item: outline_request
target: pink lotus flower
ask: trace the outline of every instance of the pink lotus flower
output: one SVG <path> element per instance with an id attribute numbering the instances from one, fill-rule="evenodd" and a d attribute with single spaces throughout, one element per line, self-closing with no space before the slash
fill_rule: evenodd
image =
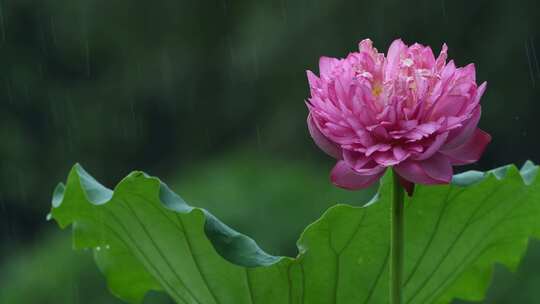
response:
<path id="1" fill-rule="evenodd" d="M 453 61 L 446 62 L 448 46 L 444 45 L 437 59 L 430 48 L 419 44 L 407 46 L 399 39 L 392 43 L 386 56 L 373 47 L 370 39 L 359 42 L 359 52 L 350 53 L 345 59 L 321 57 L 319 63 L 320 77 L 307 70 L 311 94 L 307 105 L 309 110 L 308 121 L 309 131 L 315 142 L 322 150 L 338 160 L 331 173 L 331 180 L 337 186 L 348 189 L 361 189 L 369 186 L 379 179 L 388 167 L 393 167 L 410 193 L 414 184 L 444 184 L 450 182 L 453 174 L 452 166 L 472 163 L 478 160 L 491 139 L 490 135 L 477 128 L 481 113 L 480 99 L 486 88 L 486 83 L 476 84 L 474 64 L 463 67 L 456 67 Z"/>

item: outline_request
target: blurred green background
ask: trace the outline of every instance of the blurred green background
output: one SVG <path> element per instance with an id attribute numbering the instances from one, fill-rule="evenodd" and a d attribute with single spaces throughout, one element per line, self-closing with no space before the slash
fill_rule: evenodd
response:
<path id="1" fill-rule="evenodd" d="M 308 93 L 305 69 L 316 70 L 319 55 L 344 56 L 355 49 L 358 41 L 368 36 L 384 52 L 393 38 L 402 37 L 408 44 L 416 41 L 433 46 L 437 53 L 443 41 L 449 44 L 450 55 L 460 66 L 475 61 L 478 71 L 477 79 L 490 83 L 483 101 L 482 127 L 495 138 L 480 163 L 458 170 L 485 169 L 509 163 L 522 164 L 527 158 L 539 163 L 540 70 L 538 60 L 540 45 L 540 11 L 535 0 L 461 0 L 381 1 L 255 0 L 162 0 L 146 1 L 124 0 L 0 0 L 0 220 L 0 304 L 55 303 L 121 303 L 110 296 L 89 252 L 72 252 L 69 235 L 44 219 L 50 205 L 50 195 L 57 182 L 64 180 L 70 167 L 77 161 L 109 188 L 132 170 L 139 169 L 162 178 L 191 204 L 206 208 L 233 227 L 253 237 L 271 254 L 296 255 L 295 241 L 304 227 L 334 203 L 363 204 L 374 191 L 349 192 L 333 188 L 327 180 L 332 161 L 313 145 L 307 132 L 305 99 Z M 540 303 L 540 243 L 533 243 L 516 275 L 497 267 L 495 282 L 485 303 Z M 168 303 L 166 296 L 150 295 L 146 303 Z"/>

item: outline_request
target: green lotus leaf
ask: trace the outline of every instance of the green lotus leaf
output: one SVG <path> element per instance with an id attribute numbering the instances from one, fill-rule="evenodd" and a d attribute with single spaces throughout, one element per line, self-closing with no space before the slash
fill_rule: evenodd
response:
<path id="1" fill-rule="evenodd" d="M 138 172 L 131 173 L 112 190 L 101 185 L 80 166 L 75 164 L 68 177 L 66 185 L 60 184 L 54 192 L 51 216 L 62 228 L 72 226 L 74 247 L 78 249 L 92 249 L 98 266 L 105 276 L 112 293 L 129 303 L 141 303 L 148 290 L 164 291 L 178 304 L 270 304 L 387 303 L 388 294 L 389 212 L 392 184 L 390 173 L 383 178 L 377 195 L 364 208 L 338 204 L 326 211 L 321 218 L 307 227 L 298 241 L 298 256 L 294 258 L 272 256 L 264 252 L 252 239 L 233 230 L 205 210 L 190 206 L 157 178 Z M 450 303 L 454 298 L 481 300 L 492 277 L 494 263 L 499 263 L 514 271 L 525 251 L 530 237 L 540 237 L 540 184 L 536 178 L 538 167 L 528 161 L 520 171 L 514 166 L 507 166 L 487 172 L 472 171 L 456 175 L 450 185 L 432 186 L 417 185 L 414 196 L 405 201 L 405 248 L 404 303 Z"/>

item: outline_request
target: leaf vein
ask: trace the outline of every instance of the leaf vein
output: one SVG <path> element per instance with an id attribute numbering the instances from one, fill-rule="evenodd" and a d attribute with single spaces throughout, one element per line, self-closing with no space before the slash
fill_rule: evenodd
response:
<path id="1" fill-rule="evenodd" d="M 509 212 L 504 212 L 503 216 L 487 229 L 484 232 L 480 238 L 481 242 L 475 242 L 475 246 L 472 247 L 469 251 L 462 259 L 458 264 L 460 267 L 455 268 L 450 275 L 446 277 L 442 283 L 425 299 L 427 300 L 436 297 L 442 290 L 447 284 L 450 279 L 456 279 L 457 275 L 466 267 L 462 265 L 469 265 L 479 258 L 480 256 L 493 246 L 493 244 L 488 246 L 481 250 L 478 254 L 474 255 L 470 262 L 465 263 L 477 248 L 488 240 L 488 236 L 493 230 L 496 227 L 509 218 L 511 218 L 511 216 L 516 210 L 511 204 L 509 208 L 508 207 Z M 505 203 L 499 203 L 496 207 L 502 206 L 506 205 L 506 201 Z M 522 193 L 522 196 L 525 196 L 525 193 Z M 496 209 L 495 207 L 490 210 Z"/>
<path id="2" fill-rule="evenodd" d="M 419 268 L 431 246 L 435 237 L 439 231 L 440 224 L 448 206 L 448 199 L 452 190 L 452 187 L 450 187 L 445 197 L 439 212 L 435 225 L 435 226 L 431 231 L 431 233 L 427 243 L 424 247 L 421 254 L 415 263 L 410 273 L 406 279 L 404 283 L 403 287 L 406 287 Z"/>
<path id="3" fill-rule="evenodd" d="M 251 283 L 251 282 L 249 274 L 249 268 L 246 267 L 245 270 L 245 274 L 246 282 L 248 290 L 247 289 L 250 301 L 251 304 L 255 304 L 254 299 Z"/>
<path id="4" fill-rule="evenodd" d="M 184 232 L 186 243 L 191 254 L 192 259 L 199 273 L 201 278 L 205 284 L 206 287 L 213 299 L 214 299 L 215 303 L 219 303 L 219 302 L 214 292 L 210 287 L 208 281 L 206 277 L 202 271 L 200 266 L 200 262 L 194 252 L 189 234 L 185 228 L 183 221 L 177 213 L 176 216 Z"/>
<path id="5" fill-rule="evenodd" d="M 489 198 L 496 194 L 500 188 L 495 186 L 495 189 L 486 195 L 476 208 L 460 230 L 452 242 L 433 269 L 425 278 L 407 302 L 407 303 L 411 303 L 419 294 L 424 288 L 437 271 L 439 270 L 441 266 L 453 250 L 455 246 L 461 238 L 461 237 L 470 226 L 474 217 L 482 208 Z"/>
<path id="6" fill-rule="evenodd" d="M 169 283 L 161 272 L 158 267 L 153 264 L 150 259 L 146 254 L 140 247 L 136 241 L 131 236 L 127 229 L 123 224 L 116 216 L 114 213 L 106 209 L 115 222 L 120 226 L 135 248 L 141 255 L 148 265 L 152 268 L 159 278 L 158 278 L 162 283 L 164 285 L 169 288 L 169 294 L 175 298 L 183 303 L 187 303 L 183 298 L 179 292 L 171 285 Z M 108 227 L 117 237 L 121 241 L 125 244 L 128 249 L 131 246 L 127 246 L 126 241 L 122 238 L 121 238 L 119 233 L 115 232 L 113 228 L 108 225 L 104 223 L 106 227 Z"/>
<path id="7" fill-rule="evenodd" d="M 384 261 L 379 269 L 378 273 L 374 282 L 371 287 L 369 292 L 364 302 L 364 304 L 368 304 L 374 293 L 379 283 L 381 278 L 384 271 L 387 267 L 389 259 L 390 252 L 390 248 L 388 248 L 386 256 Z"/>
<path id="8" fill-rule="evenodd" d="M 184 287 L 187 292 L 196 303 L 200 303 L 187 286 L 178 273 L 175 268 L 172 267 L 172 265 L 168 259 L 149 232 L 144 223 L 140 219 L 128 202 L 126 200 L 122 200 L 127 208 L 132 213 L 134 217 L 139 223 L 139 224 L 151 242 L 158 253 L 167 265 L 172 272 L 176 278 Z"/>

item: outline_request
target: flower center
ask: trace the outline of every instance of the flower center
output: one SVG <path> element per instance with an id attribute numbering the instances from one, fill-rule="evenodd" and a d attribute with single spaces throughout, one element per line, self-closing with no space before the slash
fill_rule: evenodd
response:
<path id="1" fill-rule="evenodd" d="M 373 83 L 372 93 L 374 97 L 378 98 L 382 92 L 383 88 L 382 84 L 378 83 L 374 84 Z"/>

